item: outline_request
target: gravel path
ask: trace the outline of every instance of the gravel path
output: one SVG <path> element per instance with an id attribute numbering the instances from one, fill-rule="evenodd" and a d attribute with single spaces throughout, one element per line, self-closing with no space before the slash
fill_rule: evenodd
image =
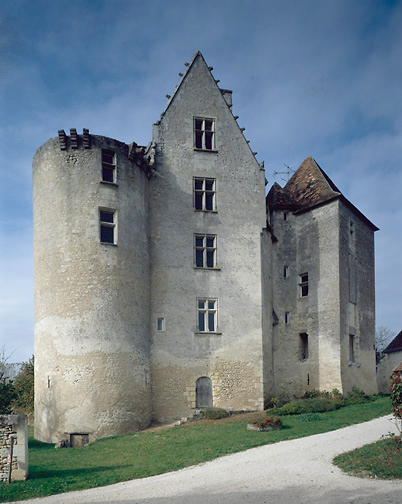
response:
<path id="1" fill-rule="evenodd" d="M 251 449 L 178 471 L 139 480 L 134 480 L 105 487 L 25 501 L 26 504 L 85 504 L 89 503 L 110 504 L 236 504 L 240 503 L 277 504 L 402 504 L 402 481 L 386 481 L 356 478 L 345 475 L 330 462 L 338 454 L 377 440 L 385 433 L 396 431 L 390 415 L 371 421 L 326 433 Z"/>

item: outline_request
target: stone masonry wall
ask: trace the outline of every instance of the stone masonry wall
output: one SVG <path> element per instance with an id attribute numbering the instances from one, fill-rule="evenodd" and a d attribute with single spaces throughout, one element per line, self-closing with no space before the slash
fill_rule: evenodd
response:
<path id="1" fill-rule="evenodd" d="M 25 416 L 21 415 L 0 415 L 0 482 L 8 481 L 9 467 L 8 457 L 10 453 L 11 443 L 11 438 L 14 437 L 12 468 L 11 481 L 26 480 L 28 476 L 28 465 L 27 420 Z"/>

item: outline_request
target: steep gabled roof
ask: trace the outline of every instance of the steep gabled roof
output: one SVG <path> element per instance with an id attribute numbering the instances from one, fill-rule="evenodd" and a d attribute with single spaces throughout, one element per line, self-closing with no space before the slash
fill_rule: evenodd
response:
<path id="1" fill-rule="evenodd" d="M 369 220 L 349 201 L 343 196 L 341 192 L 313 158 L 309 156 L 303 162 L 284 187 L 284 188 L 275 183 L 271 189 L 267 197 L 267 206 L 278 209 L 287 209 L 297 213 L 301 213 L 315 207 L 329 202 L 338 198 L 359 218 L 375 232 L 379 229 Z"/>
<path id="2" fill-rule="evenodd" d="M 335 185 L 310 155 L 303 162 L 285 186 L 286 191 L 298 204 L 300 209 L 306 209 L 332 200 L 341 196 L 341 193 Z"/>
<path id="3" fill-rule="evenodd" d="M 289 193 L 277 183 L 275 182 L 271 188 L 266 198 L 266 202 L 267 206 L 271 208 L 278 209 L 297 210 L 299 207 L 298 203 L 295 201 Z"/>
<path id="4" fill-rule="evenodd" d="M 212 79 L 216 84 L 216 82 L 212 75 L 212 67 L 208 67 L 208 66 L 201 52 L 198 49 L 194 55 L 190 63 L 185 63 L 186 69 L 181 77 L 180 81 L 177 84 L 173 93 L 169 98 L 167 103 L 161 115 L 161 119 L 165 113 L 174 99 L 181 85 L 197 59 L 200 58 L 202 59 L 210 74 Z M 216 85 L 218 88 L 217 84 Z"/>
<path id="5" fill-rule="evenodd" d="M 386 353 L 390 353 L 400 351 L 402 351 L 402 331 L 400 331 L 400 332 L 391 342 L 385 349 L 383 352 Z"/>

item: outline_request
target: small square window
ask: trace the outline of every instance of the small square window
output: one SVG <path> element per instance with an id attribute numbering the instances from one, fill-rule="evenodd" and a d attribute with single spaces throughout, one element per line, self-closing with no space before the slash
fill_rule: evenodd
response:
<path id="1" fill-rule="evenodd" d="M 207 150 L 215 150 L 215 120 L 208 118 L 194 118 L 194 146 L 196 149 Z"/>
<path id="2" fill-rule="evenodd" d="M 116 183 L 116 174 L 115 153 L 112 151 L 106 150 L 102 150 L 102 182 Z"/>
<path id="3" fill-rule="evenodd" d="M 216 180 L 211 178 L 194 178 L 194 209 L 201 211 L 216 211 Z"/>
<path id="4" fill-rule="evenodd" d="M 158 318 L 157 321 L 157 330 L 160 331 L 165 331 L 165 319 L 163 318 Z"/>
<path id="5" fill-rule="evenodd" d="M 100 240 L 102 243 L 117 244 L 117 226 L 116 211 L 108 209 L 99 209 L 100 234 Z"/>
<path id="6" fill-rule="evenodd" d="M 195 266 L 199 268 L 216 268 L 216 235 L 194 235 L 195 246 Z"/>
<path id="7" fill-rule="evenodd" d="M 199 332 L 217 332 L 217 299 L 197 299 L 197 328 Z"/>
<path id="8" fill-rule="evenodd" d="M 300 280 L 299 281 L 300 295 L 301 297 L 305 297 L 308 296 L 309 290 L 308 273 L 304 273 L 299 276 Z"/>

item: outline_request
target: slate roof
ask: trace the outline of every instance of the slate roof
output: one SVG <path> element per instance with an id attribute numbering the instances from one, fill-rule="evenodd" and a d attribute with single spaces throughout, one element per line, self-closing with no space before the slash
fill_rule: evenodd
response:
<path id="1" fill-rule="evenodd" d="M 400 332 L 391 342 L 384 350 L 383 353 L 390 353 L 400 351 L 402 351 L 402 331 L 400 331 Z"/>

